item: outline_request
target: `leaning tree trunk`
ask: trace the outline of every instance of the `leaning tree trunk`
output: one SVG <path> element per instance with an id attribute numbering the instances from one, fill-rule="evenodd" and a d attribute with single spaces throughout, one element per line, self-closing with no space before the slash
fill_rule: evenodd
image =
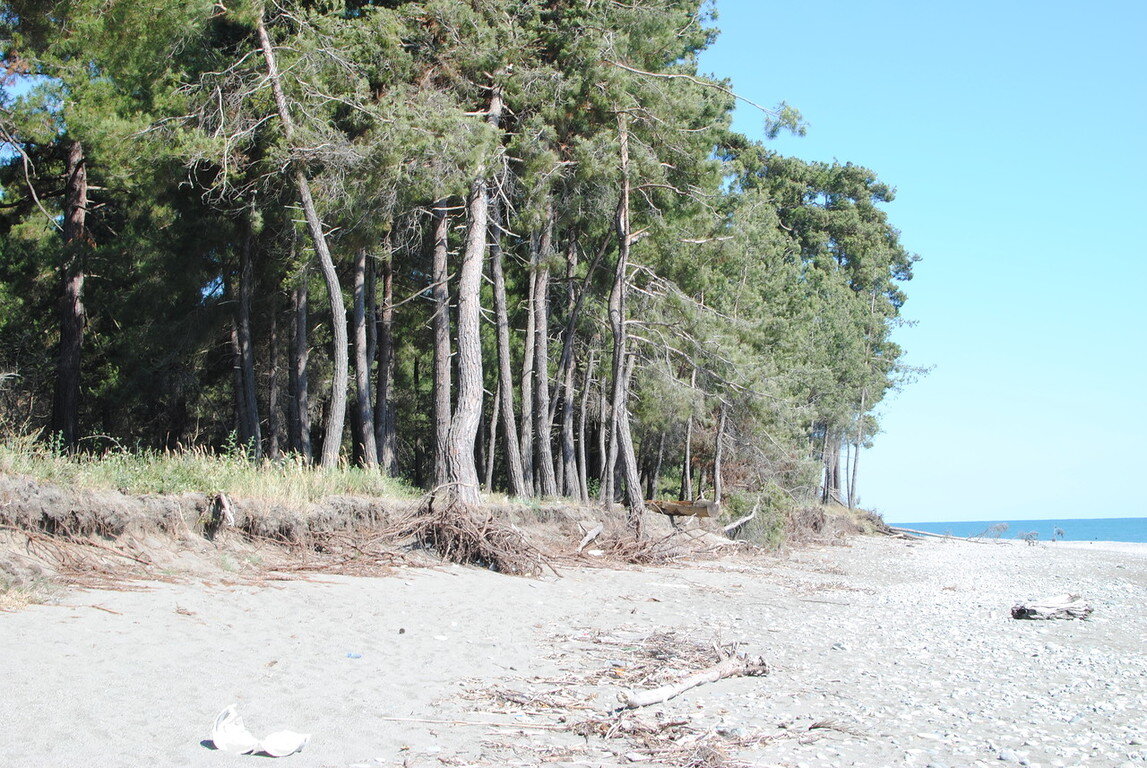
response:
<path id="1" fill-rule="evenodd" d="M 321 463 L 323 467 L 330 468 L 336 466 L 338 462 L 344 425 L 348 384 L 348 350 L 345 308 L 340 283 L 311 191 L 309 179 L 302 165 L 294 163 L 292 174 L 328 292 L 333 336 L 333 368 L 332 395 L 326 423 Z M 273 48 L 261 12 L 257 20 L 257 30 L 284 135 L 288 145 L 293 145 L 295 130 L 282 84 Z"/>
<path id="2" fill-rule="evenodd" d="M 636 356 L 630 356 L 623 373 L 621 401 L 623 412 L 617 423 L 617 437 L 619 444 L 623 476 L 626 487 L 626 496 L 628 511 L 628 522 L 631 530 L 636 538 L 641 538 L 644 533 L 644 502 L 642 498 L 639 474 L 630 427 L 631 423 L 627 406 L 633 374 L 636 363 Z"/>
<path id="3" fill-rule="evenodd" d="M 434 405 L 435 443 L 433 473 L 433 483 L 436 488 L 449 482 L 448 452 L 452 397 L 448 270 L 447 262 L 449 225 L 445 200 L 438 200 L 433 209 L 434 230 L 433 239 L 432 273 L 434 309 L 433 323 L 434 339 Z"/>
<path id="4" fill-rule="evenodd" d="M 378 453 L 375 439 L 372 394 L 370 388 L 370 360 L 367 326 L 368 282 L 368 260 L 366 250 L 360 248 L 356 253 L 354 267 L 354 293 L 353 316 L 355 362 L 356 408 L 359 446 L 364 466 L 372 468 L 378 465 Z"/>
<path id="5" fill-rule="evenodd" d="M 486 245 L 488 207 L 486 179 L 480 178 L 472 184 L 467 204 L 468 220 L 467 239 L 458 278 L 457 342 L 458 354 L 458 387 L 457 402 L 450 424 L 448 451 L 450 495 L 453 500 L 474 507 L 480 502 L 479 479 L 475 462 L 475 443 L 482 412 L 483 383 L 480 326 L 480 291 Z"/>
<path id="6" fill-rule="evenodd" d="M 86 216 L 88 208 L 88 185 L 84 150 L 80 141 L 70 141 L 67 148 L 63 236 L 64 242 L 63 287 L 60 303 L 60 338 L 52 412 L 52 430 L 69 450 L 75 447 L 78 439 L 78 417 L 81 363 L 86 314 L 83 302 L 83 291 L 86 274 L 84 254 L 88 243 Z"/>
<path id="7" fill-rule="evenodd" d="M 393 313 L 393 258 L 391 232 L 387 231 L 383 243 L 385 253 L 381 262 L 382 290 L 381 303 L 377 311 L 377 351 L 378 359 L 375 414 L 376 422 L 376 444 L 380 464 L 384 473 L 393 477 L 397 472 L 395 405 L 393 401 L 394 362 Z"/>

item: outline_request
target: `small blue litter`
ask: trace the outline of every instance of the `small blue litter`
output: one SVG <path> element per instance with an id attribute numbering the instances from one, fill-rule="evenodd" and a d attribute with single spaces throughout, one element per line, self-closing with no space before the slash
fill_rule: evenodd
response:
<path id="1" fill-rule="evenodd" d="M 348 652 L 346 655 L 347 658 L 353 659 L 357 659 L 362 658 L 362 653 Z"/>

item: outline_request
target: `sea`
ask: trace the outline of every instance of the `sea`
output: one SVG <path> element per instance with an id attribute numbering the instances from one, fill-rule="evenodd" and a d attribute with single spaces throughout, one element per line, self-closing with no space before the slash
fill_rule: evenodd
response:
<path id="1" fill-rule="evenodd" d="M 961 537 L 995 537 L 1001 526 L 1006 525 L 998 534 L 999 538 L 1021 538 L 1025 533 L 1036 532 L 1040 541 L 1049 541 L 1055 538 L 1073 541 L 1147 542 L 1147 517 L 1131 518 L 1064 519 L 1002 520 L 938 522 L 889 522 L 891 526 Z"/>

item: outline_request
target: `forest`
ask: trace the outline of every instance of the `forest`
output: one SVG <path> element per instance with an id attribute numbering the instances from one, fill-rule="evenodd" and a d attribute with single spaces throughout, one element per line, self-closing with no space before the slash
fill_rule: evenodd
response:
<path id="1" fill-rule="evenodd" d="M 876 408 L 909 372 L 893 340 L 914 262 L 885 213 L 895 191 L 866 167 L 786 158 L 731 128 L 734 106 L 764 123 L 764 135 L 805 130 L 799 112 L 785 103 L 766 108 L 739 98 L 732 83 L 700 72 L 698 58 L 718 33 L 717 8 L 701 0 L 12 0 L 0 6 L 0 429 L 5 437 L 32 436 L 60 452 L 207 450 L 240 454 L 253 462 L 299 461 L 319 471 L 350 464 L 476 505 L 481 493 L 620 502 L 636 514 L 648 498 L 803 500 L 856 504 L 859 453 L 877 434 Z M 770 80 L 783 90 L 787 65 L 761 58 Z"/>

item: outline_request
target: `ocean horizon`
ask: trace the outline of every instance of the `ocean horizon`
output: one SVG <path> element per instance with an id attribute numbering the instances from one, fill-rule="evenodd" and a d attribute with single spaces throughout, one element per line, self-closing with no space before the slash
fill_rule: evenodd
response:
<path id="1" fill-rule="evenodd" d="M 892 526 L 960 537 L 995 537 L 991 527 L 1006 525 L 998 534 L 998 538 L 1021 538 L 1026 533 L 1035 532 L 1039 541 L 1050 541 L 1057 538 L 1069 541 L 1088 541 L 1147 542 L 1147 517 L 1127 518 L 998 520 L 935 522 L 888 522 Z M 1057 531 L 1062 531 L 1062 536 L 1057 536 Z"/>

